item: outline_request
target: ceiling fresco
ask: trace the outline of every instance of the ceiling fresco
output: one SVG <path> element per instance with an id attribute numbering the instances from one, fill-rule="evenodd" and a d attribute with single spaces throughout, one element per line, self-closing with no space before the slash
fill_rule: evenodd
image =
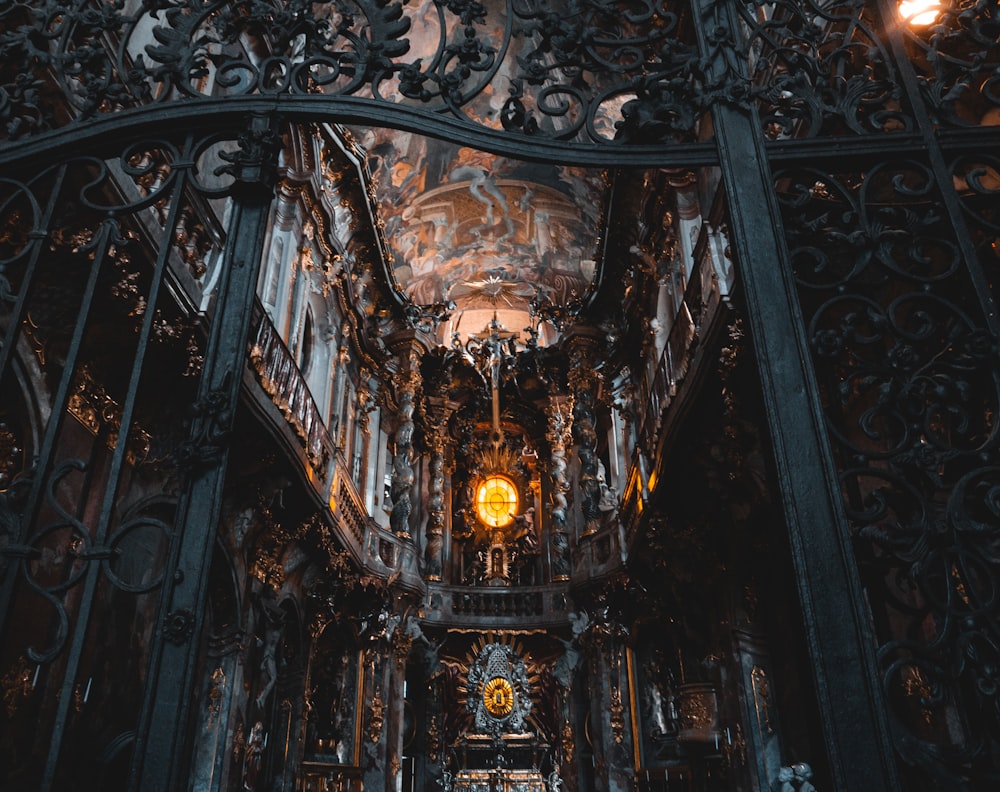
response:
<path id="1" fill-rule="evenodd" d="M 483 329 L 495 313 L 507 328 L 518 333 L 529 321 L 529 303 L 534 300 L 562 305 L 584 294 L 594 278 L 608 185 L 601 171 L 521 162 L 417 135 L 383 130 L 358 131 L 359 142 L 367 152 L 378 214 L 384 223 L 388 262 L 397 289 L 417 305 L 454 302 L 449 333 L 457 329 L 463 336 Z"/>

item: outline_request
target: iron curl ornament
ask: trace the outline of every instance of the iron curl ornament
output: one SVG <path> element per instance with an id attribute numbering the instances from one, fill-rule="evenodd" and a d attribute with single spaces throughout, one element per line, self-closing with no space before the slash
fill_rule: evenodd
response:
<path id="1" fill-rule="evenodd" d="M 12 0 L 0 12 L 0 137 L 16 142 L 63 127 L 123 113 L 148 120 L 195 113 L 199 101 L 216 113 L 280 105 L 289 113 L 349 122 L 389 124 L 440 136 L 485 137 L 521 152 L 548 140 L 621 151 L 623 143 L 647 145 L 651 150 L 698 138 L 704 112 L 727 91 L 706 88 L 704 73 L 720 42 L 733 49 L 730 34 L 717 39 L 707 57 L 699 52 L 692 11 L 685 0 L 577 0 L 555 5 L 537 0 L 425 0 L 411 4 L 395 0 L 108 0 Z"/>
<path id="2" fill-rule="evenodd" d="M 973 788 L 996 779 L 987 759 L 1000 742 L 1000 630 L 997 619 L 1000 594 L 1000 488 L 997 415 L 1000 408 L 999 347 L 969 273 L 975 263 L 966 259 L 930 168 L 920 161 L 900 161 L 836 173 L 803 168 L 777 172 L 776 181 L 787 236 L 858 566 L 872 610 L 884 693 L 898 753 L 911 768 L 913 788 L 928 788 L 919 779 L 934 778 L 935 788 Z M 983 163 L 976 161 L 964 173 L 983 174 Z"/>
<path id="3" fill-rule="evenodd" d="M 933 14 L 922 24 L 911 23 L 902 26 L 906 39 L 906 51 L 915 71 L 920 92 L 929 109 L 932 122 L 939 127 L 964 128 L 996 125 L 1000 120 L 1000 7 L 995 3 L 978 0 L 941 0 L 933 5 Z"/>
<path id="4" fill-rule="evenodd" d="M 889 44 L 874 3 L 859 0 L 831 3 L 820 0 L 761 0 L 734 4 L 747 31 L 743 55 L 750 69 L 753 94 L 766 138 L 773 140 L 850 135 L 869 135 L 913 131 L 913 114 L 905 104 L 899 73 L 891 58 Z"/>

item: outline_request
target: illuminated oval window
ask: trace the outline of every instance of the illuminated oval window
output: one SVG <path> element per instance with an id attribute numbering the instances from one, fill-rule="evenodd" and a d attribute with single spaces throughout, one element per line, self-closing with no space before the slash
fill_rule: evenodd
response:
<path id="1" fill-rule="evenodd" d="M 517 512 L 518 498 L 516 490 L 512 482 L 505 477 L 497 476 L 490 476 L 479 485 L 476 495 L 476 507 L 479 518 L 487 525 L 493 527 L 504 527 L 513 521 Z"/>

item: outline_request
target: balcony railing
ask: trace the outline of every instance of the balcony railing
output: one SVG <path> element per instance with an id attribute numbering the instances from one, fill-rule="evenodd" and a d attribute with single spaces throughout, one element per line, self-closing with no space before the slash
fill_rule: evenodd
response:
<path id="1" fill-rule="evenodd" d="M 651 452 L 655 446 L 664 412 L 676 394 L 677 387 L 687 373 L 689 361 L 689 353 L 696 336 L 696 328 L 685 301 L 681 306 L 672 326 L 651 383 L 644 382 L 640 391 L 640 397 L 645 407 L 641 421 L 639 435 L 643 447 Z"/>
<path id="2" fill-rule="evenodd" d="M 316 469 L 323 469 L 332 456 L 334 445 L 306 382 L 294 358 L 273 326 L 260 305 L 256 303 L 253 314 L 252 343 L 249 352 L 250 360 L 263 388 L 273 402 L 281 411 L 289 425 L 303 442 L 309 463 Z"/>
<path id="3" fill-rule="evenodd" d="M 346 469 L 338 461 L 338 468 L 336 478 L 336 514 L 345 531 L 353 538 L 358 549 L 364 546 L 365 533 L 370 521 L 360 496 Z"/>
<path id="4" fill-rule="evenodd" d="M 435 585 L 431 585 L 428 592 L 433 607 L 427 611 L 425 620 L 432 623 L 439 620 L 450 624 L 461 623 L 464 618 L 475 624 L 485 616 L 497 625 L 525 625 L 538 626 L 565 622 L 568 616 L 566 587 L 561 585 L 507 588 L 495 588 Z"/>
<path id="5" fill-rule="evenodd" d="M 621 569 L 623 563 L 618 520 L 614 520 L 611 524 L 591 535 L 579 538 L 573 558 L 574 568 L 574 581 L 593 580 L 607 577 Z"/>
<path id="6" fill-rule="evenodd" d="M 641 415 L 639 433 L 641 447 L 648 453 L 652 453 L 658 441 L 664 413 L 677 393 L 678 388 L 687 375 L 697 342 L 704 330 L 716 316 L 722 297 L 715 263 L 711 235 L 720 233 L 704 226 L 695 252 L 694 263 L 685 291 L 684 297 L 672 323 L 664 348 L 650 382 L 648 377 L 640 384 L 640 397 L 645 408 Z"/>

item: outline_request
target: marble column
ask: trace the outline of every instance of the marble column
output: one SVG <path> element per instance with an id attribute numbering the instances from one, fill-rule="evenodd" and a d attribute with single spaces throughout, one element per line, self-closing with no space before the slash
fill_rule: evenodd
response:
<path id="1" fill-rule="evenodd" d="M 234 725 L 233 691 L 242 690 L 242 678 L 239 657 L 241 634 L 236 628 L 221 636 L 214 636 L 211 640 L 214 665 L 203 685 L 202 707 L 199 713 L 192 766 L 193 787 L 211 792 L 227 789 L 226 779 L 232 747 L 230 741 Z"/>
<path id="2" fill-rule="evenodd" d="M 389 761 L 387 739 L 386 719 L 389 714 L 387 704 L 391 689 L 391 663 L 384 662 L 389 648 L 383 638 L 364 652 L 363 659 L 366 710 L 357 715 L 363 719 L 361 760 L 363 768 L 362 789 L 393 790 L 388 781 Z"/>
<path id="3" fill-rule="evenodd" d="M 599 612 L 582 638 L 588 661 L 588 697 L 590 704 L 590 734 L 593 751 L 594 789 L 598 792 L 632 792 L 634 775 L 629 682 L 627 666 L 627 631 L 614 616 Z"/>

